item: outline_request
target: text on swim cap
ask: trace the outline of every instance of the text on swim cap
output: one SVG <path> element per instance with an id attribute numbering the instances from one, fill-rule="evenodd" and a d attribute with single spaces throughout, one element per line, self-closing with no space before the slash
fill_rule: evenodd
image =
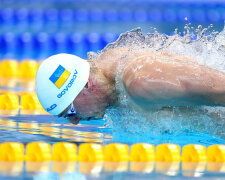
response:
<path id="1" fill-rule="evenodd" d="M 54 104 L 52 105 L 48 108 L 45 110 L 48 112 L 56 108 L 57 106 L 58 105 Z"/>
<path id="2" fill-rule="evenodd" d="M 76 78 L 78 73 L 76 69 L 75 70 L 75 71 L 72 78 L 65 88 L 56 96 L 59 98 L 60 98 L 69 91 L 69 88 L 73 85 L 74 81 Z"/>

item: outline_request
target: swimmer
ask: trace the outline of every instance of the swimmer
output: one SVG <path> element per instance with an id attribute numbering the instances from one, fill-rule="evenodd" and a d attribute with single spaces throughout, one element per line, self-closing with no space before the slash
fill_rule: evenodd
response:
<path id="1" fill-rule="evenodd" d="M 131 100 L 139 107 L 146 111 L 155 107 L 188 106 L 199 106 L 203 105 L 212 106 L 225 106 L 225 73 L 219 71 L 199 64 L 195 60 L 179 55 L 174 55 L 164 51 L 158 51 L 148 50 L 150 51 L 131 53 L 128 55 L 129 48 L 119 47 L 105 50 L 94 60 L 84 60 L 74 55 L 62 54 L 52 56 L 44 61 L 40 66 L 37 74 L 36 81 L 37 95 L 44 109 L 55 116 L 68 118 L 72 123 L 76 124 L 83 119 L 97 119 L 102 118 L 108 106 L 118 106 L 118 93 L 115 85 L 119 67 L 123 67 L 122 72 L 118 74 L 124 88 Z"/>

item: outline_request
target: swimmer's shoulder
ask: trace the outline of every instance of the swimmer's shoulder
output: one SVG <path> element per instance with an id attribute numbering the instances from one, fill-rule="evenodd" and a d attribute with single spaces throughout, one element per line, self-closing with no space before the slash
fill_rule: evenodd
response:
<path id="1" fill-rule="evenodd" d="M 105 76 L 107 78 L 111 81 L 114 81 L 116 76 L 117 68 L 122 57 L 126 56 L 126 55 L 128 52 L 128 48 L 126 47 L 119 47 L 117 48 L 113 48 L 106 50 L 100 54 L 99 55 L 96 59 L 95 62 L 99 69 L 101 69 L 101 70 Z"/>

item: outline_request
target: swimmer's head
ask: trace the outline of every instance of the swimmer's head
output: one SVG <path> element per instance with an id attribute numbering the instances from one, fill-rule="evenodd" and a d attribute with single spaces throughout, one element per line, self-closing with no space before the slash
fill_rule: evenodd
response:
<path id="1" fill-rule="evenodd" d="M 49 113 L 53 115 L 58 116 L 73 103 L 73 101 L 79 94 L 83 89 L 88 82 L 90 70 L 90 66 L 88 62 L 74 55 L 64 54 L 59 54 L 50 57 L 43 61 L 38 70 L 36 77 L 36 89 L 38 98 L 41 104 L 45 110 Z M 77 113 L 71 108 L 67 114 L 73 114 Z"/>
<path id="2" fill-rule="evenodd" d="M 90 63 L 91 68 L 90 69 L 90 73 L 88 81 L 84 87 L 78 95 L 77 95 L 72 104 L 67 107 L 63 112 L 59 114 L 59 117 L 64 117 L 71 121 L 72 123 L 76 124 L 81 120 L 91 120 L 98 119 L 102 118 L 105 113 L 106 108 L 110 103 L 114 101 L 112 96 L 111 95 L 112 90 L 113 92 L 114 87 L 108 83 L 105 77 L 98 68 L 94 62 L 95 61 L 89 61 Z M 67 115 L 71 113 L 71 107 L 73 111 L 73 107 L 75 107 L 76 111 L 76 116 L 69 116 Z"/>

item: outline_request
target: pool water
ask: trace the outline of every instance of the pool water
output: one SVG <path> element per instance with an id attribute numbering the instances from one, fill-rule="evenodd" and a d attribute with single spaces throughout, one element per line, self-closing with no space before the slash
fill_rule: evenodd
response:
<path id="1" fill-rule="evenodd" d="M 5 142 L 14 141 L 18 142 L 27 143 L 33 141 L 43 141 L 51 143 L 62 141 L 67 141 L 79 143 L 86 142 L 95 142 L 105 144 L 115 142 L 125 143 L 130 145 L 135 143 L 142 142 L 150 143 L 155 145 L 165 143 L 171 143 L 178 144 L 182 146 L 188 144 L 201 144 L 207 146 L 215 144 L 224 144 L 225 142 L 224 140 L 211 135 L 195 132 L 189 132 L 176 135 L 165 133 L 158 136 L 153 136 L 149 135 L 149 137 L 143 136 L 141 134 L 129 133 L 124 131 L 118 132 L 113 130 L 110 127 L 106 126 L 106 122 L 102 119 L 98 120 L 82 121 L 77 125 L 73 125 L 67 120 L 62 118 L 58 118 L 48 115 L 17 115 L 15 116 L 6 116 L 0 117 L 0 138 L 1 142 Z"/>
<path id="2" fill-rule="evenodd" d="M 87 179 L 131 179 L 147 179 L 151 178 L 158 179 L 181 179 L 179 178 L 191 179 L 194 177 L 199 177 L 199 179 L 225 179 L 225 174 L 224 170 L 225 164 L 223 163 L 207 164 L 209 165 L 198 163 L 186 164 L 178 162 L 166 163 L 152 162 L 148 163 L 122 162 L 117 163 L 109 162 L 88 163 L 82 162 L 0 162 L 0 179 L 80 179 L 78 180 Z M 111 128 L 105 126 L 105 120 L 82 121 L 79 125 L 73 125 L 66 120 L 61 118 L 57 118 L 47 115 L 14 115 L 0 117 L 0 138 L 1 142 L 21 142 L 25 144 L 35 141 L 43 141 L 51 144 L 62 141 L 67 142 L 74 142 L 78 144 L 85 142 L 96 142 L 105 145 L 109 143 L 116 142 L 126 143 L 130 145 L 138 142 L 142 142 L 143 138 L 136 135 L 131 136 L 125 133 L 114 133 Z M 178 144 L 182 146 L 188 144 L 201 144 L 205 146 L 216 144 L 224 144 L 224 141 L 210 135 L 198 133 L 189 133 L 175 136 L 175 137 L 171 134 L 166 134 L 146 140 L 146 137 L 144 140 L 155 145 L 163 143 L 171 143 Z M 218 168 L 216 172 L 209 169 Z M 193 169 L 189 169 L 184 167 L 193 167 Z"/>
<path id="3" fill-rule="evenodd" d="M 100 120 L 96 120 L 95 122 L 84 122 L 79 124 L 75 126 L 68 121 L 62 118 L 56 118 L 49 115 L 23 115 L 17 116 L 5 117 L 1 118 L 0 125 L 1 132 L 0 139 L 5 142 L 12 141 L 17 141 L 21 142 L 26 143 L 33 141 L 43 141 L 51 143 L 56 142 L 62 141 L 81 142 L 97 142 L 101 143 L 111 141 L 112 139 L 112 135 L 110 129 L 104 127 L 104 122 Z"/>
<path id="4" fill-rule="evenodd" d="M 207 179 L 216 180 L 224 180 L 224 173 L 206 172 L 200 171 L 202 170 L 192 171 L 189 170 L 183 171 L 180 169 L 171 169 L 167 171 L 159 168 L 161 165 L 152 163 L 148 164 L 135 164 L 130 163 L 110 164 L 82 163 L 61 163 L 54 162 L 50 163 L 46 162 L 44 163 L 30 163 L 25 164 L 21 163 L 13 164 L 0 164 L 9 167 L 17 167 L 17 175 L 14 169 L 14 175 L 12 175 L 13 170 L 8 170 L 8 172 L 0 175 L 0 179 L 41 179 L 46 180 L 65 179 L 70 180 L 74 179 L 85 180 L 94 179 L 107 180 L 111 179 L 120 180 L 153 179 L 161 179 L 165 180 L 176 179 L 191 179 L 196 178 L 200 180 L 209 180 Z M 132 170 L 128 170 L 127 166 L 135 167 L 135 165 L 149 168 L 147 172 L 133 172 Z M 113 171 L 106 168 L 110 166 L 118 167 L 117 171 Z M 91 173 L 84 169 L 92 168 L 95 167 Z M 39 170 L 34 171 L 35 167 Z M 67 168 L 67 172 L 62 172 L 66 170 Z M 25 168 L 27 171 L 26 173 Z"/>

